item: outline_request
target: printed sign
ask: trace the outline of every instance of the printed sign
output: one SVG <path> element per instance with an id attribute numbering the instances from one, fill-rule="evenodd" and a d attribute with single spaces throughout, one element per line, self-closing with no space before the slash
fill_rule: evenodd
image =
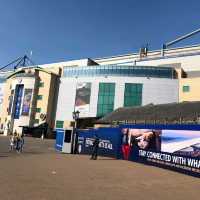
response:
<path id="1" fill-rule="evenodd" d="M 27 116 L 29 115 L 30 108 L 31 104 L 32 94 L 32 89 L 25 89 L 23 102 L 22 109 L 22 115 Z"/>
<path id="2" fill-rule="evenodd" d="M 84 131 L 78 130 L 78 152 L 82 154 L 91 154 L 93 150 L 93 146 L 94 138 L 95 134 L 98 134 L 99 140 L 100 140 L 98 154 L 101 155 L 111 157 L 118 157 L 118 153 L 120 141 L 120 132 L 118 128 L 101 128 L 97 130 L 95 129 L 93 129 Z"/>
<path id="3" fill-rule="evenodd" d="M 89 111 L 90 100 L 91 92 L 91 83 L 87 83 L 86 82 L 82 83 L 77 83 L 76 93 L 75 104 L 75 109 L 76 111 L 79 110 L 81 114 L 87 114 Z"/>
<path id="4" fill-rule="evenodd" d="M 164 165 L 164 166 L 196 173 L 200 175 L 200 131 L 190 130 L 166 130 L 144 129 L 126 128 L 122 128 L 121 133 L 122 131 L 122 144 L 121 148 L 122 154 L 123 159 L 137 161 L 146 161 L 152 163 Z"/>
<path id="5" fill-rule="evenodd" d="M 24 86 L 22 85 L 17 85 L 16 87 L 15 102 L 14 117 L 14 119 L 19 119 L 20 113 L 21 105 L 23 90 Z"/>

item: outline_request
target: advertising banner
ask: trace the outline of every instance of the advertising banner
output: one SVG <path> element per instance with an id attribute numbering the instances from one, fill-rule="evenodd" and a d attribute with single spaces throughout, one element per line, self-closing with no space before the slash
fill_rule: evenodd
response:
<path id="1" fill-rule="evenodd" d="M 56 129 L 56 138 L 55 149 L 58 151 L 62 151 L 64 136 L 64 130 L 62 129 Z"/>
<path id="2" fill-rule="evenodd" d="M 85 82 L 81 83 L 77 83 L 76 91 L 75 106 L 75 111 L 79 110 L 81 115 L 84 114 L 88 114 L 89 110 L 90 103 L 91 89 L 91 83 L 88 83 Z"/>
<path id="3" fill-rule="evenodd" d="M 127 128 L 125 127 L 121 129 L 122 137 L 122 141 L 121 150 L 123 159 L 136 161 L 147 162 L 153 164 L 160 165 L 175 169 L 179 171 L 183 171 L 187 173 L 192 173 L 200 175 L 200 131 L 196 130 L 183 130 L 149 129 Z"/>
<path id="4" fill-rule="evenodd" d="M 100 128 L 98 129 L 93 129 L 85 131 L 78 131 L 78 152 L 81 154 L 92 154 L 92 148 L 95 134 L 97 134 L 100 139 L 98 155 L 105 156 L 117 158 L 118 156 L 121 138 L 121 136 L 120 132 L 118 128 Z"/>
<path id="5" fill-rule="evenodd" d="M 14 90 L 11 90 L 11 95 L 9 97 L 9 101 L 8 114 L 9 116 L 11 113 L 11 112 L 13 101 L 14 94 Z"/>
<path id="6" fill-rule="evenodd" d="M 15 99 L 15 104 L 14 115 L 14 119 L 19 119 L 20 113 L 21 105 L 23 90 L 24 86 L 22 85 L 18 85 L 16 86 Z"/>
<path id="7" fill-rule="evenodd" d="M 23 102 L 22 109 L 22 115 L 27 116 L 29 115 L 30 108 L 31 104 L 32 94 L 32 89 L 25 89 Z"/>
<path id="8" fill-rule="evenodd" d="M 3 101 L 4 90 L 5 84 L 4 83 L 0 83 L 0 113 L 2 111 L 2 107 Z"/>

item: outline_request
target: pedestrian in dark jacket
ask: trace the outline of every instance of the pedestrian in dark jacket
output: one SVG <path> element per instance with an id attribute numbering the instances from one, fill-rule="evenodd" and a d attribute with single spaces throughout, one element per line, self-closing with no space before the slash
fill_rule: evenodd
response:
<path id="1" fill-rule="evenodd" d="M 99 143 L 100 141 L 98 136 L 97 133 L 94 137 L 94 139 L 92 149 L 92 154 L 91 158 L 92 160 L 96 160 L 98 155 Z"/>
<path id="2" fill-rule="evenodd" d="M 17 134 L 16 141 L 16 150 L 19 154 L 21 151 L 21 138 L 19 134 Z"/>

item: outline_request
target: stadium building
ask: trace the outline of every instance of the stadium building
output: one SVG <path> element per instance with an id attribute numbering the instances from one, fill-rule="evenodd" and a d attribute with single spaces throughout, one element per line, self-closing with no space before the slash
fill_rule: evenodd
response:
<path id="1" fill-rule="evenodd" d="M 200 101 L 200 95 L 199 91 L 200 83 L 200 46 L 190 46 L 182 48 L 166 49 L 163 51 L 149 51 L 143 49 L 137 54 L 131 54 L 109 57 L 94 59 L 84 59 L 27 67 L 22 67 L 16 70 L 12 73 L 8 72 L 4 72 L 4 78 L 1 83 L 1 97 L 3 101 L 1 105 L 1 130 L 6 134 L 15 130 L 22 132 L 22 126 L 35 127 L 45 123 L 48 125 L 47 133 L 51 134 L 54 127 L 61 128 L 70 128 L 73 124 L 73 118 L 72 113 L 77 110 L 80 112 L 79 119 L 81 127 L 86 127 L 85 123 L 89 126 L 91 121 L 104 116 L 107 114 L 120 107 L 140 106 L 150 104 L 158 104 L 187 101 Z"/>

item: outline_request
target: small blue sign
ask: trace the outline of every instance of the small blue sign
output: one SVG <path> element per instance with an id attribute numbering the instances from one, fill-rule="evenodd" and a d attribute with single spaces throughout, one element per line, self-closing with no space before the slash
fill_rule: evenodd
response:
<path id="1" fill-rule="evenodd" d="M 56 138 L 55 149 L 59 151 L 62 151 L 64 136 L 64 130 L 62 129 L 56 129 Z"/>

